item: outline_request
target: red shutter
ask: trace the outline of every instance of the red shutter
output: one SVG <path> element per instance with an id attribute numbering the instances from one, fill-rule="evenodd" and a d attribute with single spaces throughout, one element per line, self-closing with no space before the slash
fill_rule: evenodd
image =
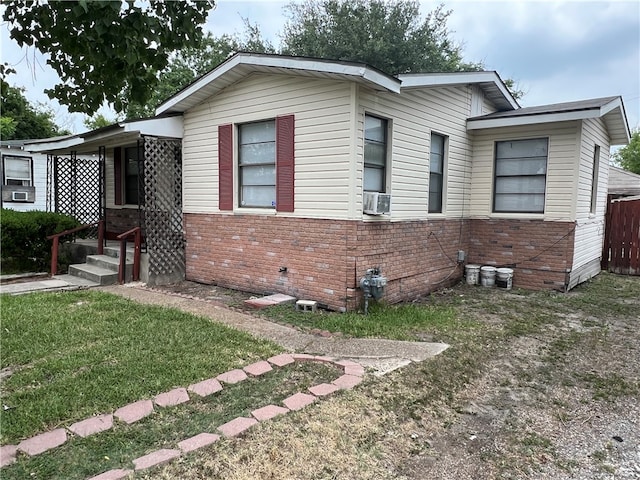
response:
<path id="1" fill-rule="evenodd" d="M 276 118 L 276 207 L 277 211 L 288 212 L 294 212 L 294 178 L 295 172 L 294 149 L 295 122 L 294 115 L 280 116 Z"/>
<path id="2" fill-rule="evenodd" d="M 234 199 L 233 192 L 233 126 L 230 124 L 218 126 L 218 155 L 219 177 L 219 210 L 233 210 Z"/>
<path id="3" fill-rule="evenodd" d="M 122 186 L 123 182 L 122 175 L 122 151 L 121 147 L 114 147 L 114 184 L 115 188 L 114 193 L 115 200 L 114 201 L 115 205 L 123 205 L 122 194 Z"/>

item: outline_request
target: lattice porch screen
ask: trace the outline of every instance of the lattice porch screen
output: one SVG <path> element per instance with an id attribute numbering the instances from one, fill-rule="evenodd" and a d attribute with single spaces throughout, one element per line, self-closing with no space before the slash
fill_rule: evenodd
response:
<path id="1" fill-rule="evenodd" d="M 143 206 L 145 222 L 146 245 L 149 256 L 149 269 L 150 283 L 153 283 L 153 276 L 184 276 L 185 262 L 182 211 L 182 185 L 181 140 L 177 139 L 165 139 L 146 136 L 144 140 L 144 189 L 145 201 Z"/>

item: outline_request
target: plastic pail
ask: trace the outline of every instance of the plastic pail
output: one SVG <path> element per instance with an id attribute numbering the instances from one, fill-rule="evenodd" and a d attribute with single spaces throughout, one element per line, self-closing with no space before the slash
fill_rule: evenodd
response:
<path id="1" fill-rule="evenodd" d="M 508 290 L 512 289 L 513 269 L 509 268 L 498 268 L 496 271 L 496 286 L 499 288 L 504 288 Z"/>
<path id="2" fill-rule="evenodd" d="M 480 265 L 469 264 L 465 266 L 465 271 L 466 283 L 469 285 L 478 285 L 480 282 Z"/>
<path id="3" fill-rule="evenodd" d="M 480 275 L 481 285 L 487 287 L 493 287 L 495 284 L 496 268 L 491 266 L 483 266 L 480 270 Z"/>

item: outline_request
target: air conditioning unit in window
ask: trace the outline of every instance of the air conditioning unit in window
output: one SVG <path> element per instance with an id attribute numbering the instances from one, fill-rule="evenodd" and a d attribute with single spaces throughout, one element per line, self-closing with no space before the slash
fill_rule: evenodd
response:
<path id="1" fill-rule="evenodd" d="M 12 200 L 15 201 L 28 201 L 28 192 L 24 191 L 15 191 L 13 192 L 12 193 Z"/>
<path id="2" fill-rule="evenodd" d="M 374 215 L 380 215 L 390 213 L 391 195 L 377 192 L 364 192 L 363 197 L 363 210 L 365 214 Z"/>

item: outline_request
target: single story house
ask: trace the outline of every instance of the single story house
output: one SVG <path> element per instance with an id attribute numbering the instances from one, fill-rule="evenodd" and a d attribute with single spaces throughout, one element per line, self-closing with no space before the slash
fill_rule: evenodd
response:
<path id="1" fill-rule="evenodd" d="M 353 310 L 361 300 L 359 281 L 368 269 L 379 268 L 388 281 L 383 298 L 389 302 L 411 299 L 461 279 L 465 262 L 514 268 L 514 286 L 566 290 L 599 273 L 611 145 L 628 144 L 630 136 L 621 96 L 534 107 L 520 108 L 496 72 L 427 73 L 390 76 L 365 64 L 275 55 L 238 53 L 158 106 L 156 118 L 122 123 L 59 142 L 32 143 L 31 148 L 53 154 L 98 152 L 104 167 L 103 212 L 114 234 L 137 222 L 144 225 L 150 262 L 177 269 L 190 280 L 259 293 L 286 293 L 299 298 L 312 299 L 334 310 Z M 167 270 L 146 275 L 151 283 L 172 277 Z"/>

